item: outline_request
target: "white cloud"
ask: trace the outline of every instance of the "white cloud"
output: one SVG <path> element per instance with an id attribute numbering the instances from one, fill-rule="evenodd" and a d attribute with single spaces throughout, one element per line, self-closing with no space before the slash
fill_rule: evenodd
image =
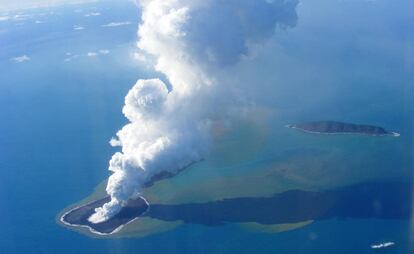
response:
<path id="1" fill-rule="evenodd" d="M 106 49 L 101 49 L 100 51 L 99 49 L 99 54 L 106 55 L 110 53 L 110 50 Z"/>
<path id="2" fill-rule="evenodd" d="M 0 10 L 3 11 L 16 11 L 25 10 L 46 9 L 61 6 L 68 4 L 71 5 L 77 5 L 84 4 L 88 2 L 97 2 L 97 0 L 78 0 L 80 1 L 74 0 L 1 0 L 0 6 Z"/>
<path id="3" fill-rule="evenodd" d="M 77 54 L 73 54 L 69 52 L 68 51 L 65 55 L 68 57 L 63 60 L 66 62 L 68 62 L 73 60 L 79 57 L 79 55 Z"/>
<path id="4" fill-rule="evenodd" d="M 27 61 L 29 61 L 31 58 L 26 55 L 21 55 L 23 56 L 19 56 L 17 57 L 11 58 L 11 60 L 17 63 L 21 63 Z"/>
<path id="5" fill-rule="evenodd" d="M 238 95 L 244 86 L 250 86 L 243 80 L 231 80 L 229 76 L 237 78 L 230 70 L 235 71 L 241 61 L 249 61 L 248 56 L 252 45 L 259 45 L 272 36 L 277 26 L 295 26 L 297 17 L 295 9 L 298 2 L 294 0 L 274 0 L 270 2 L 263 0 L 229 0 L 225 1 L 213 0 L 157 0 L 147 1 L 141 0 L 142 15 L 138 33 L 139 38 L 138 45 L 140 51 L 155 58 L 155 69 L 164 74 L 168 81 L 168 85 L 159 79 L 138 80 L 125 97 L 125 105 L 122 111 L 130 122 L 117 132 L 117 139 L 112 139 L 111 144 L 121 146 L 123 151 L 115 153 L 109 163 L 109 170 L 113 173 L 109 178 L 106 190 L 112 200 L 97 210 L 88 220 L 95 223 L 106 220 L 118 212 L 128 199 L 140 193 L 145 183 L 154 175 L 164 171 L 175 172 L 190 164 L 203 158 L 209 146 L 209 127 L 212 121 L 211 117 L 229 120 L 236 114 L 234 108 L 240 109 L 240 103 L 245 103 Z M 123 22 L 106 24 L 114 27 Z M 136 57 L 141 58 L 140 52 Z M 260 82 L 253 84 L 259 86 Z"/>
<path id="6" fill-rule="evenodd" d="M 45 22 L 43 21 L 37 20 L 36 19 L 35 24 L 41 24 Z"/>
<path id="7" fill-rule="evenodd" d="M 74 25 L 73 28 L 75 30 L 83 30 L 86 28 L 78 25 Z"/>
<path id="8" fill-rule="evenodd" d="M 13 16 L 13 19 L 17 21 L 23 21 L 28 19 L 32 16 L 31 15 L 25 14 L 15 14 L 17 15 Z"/>
<path id="9" fill-rule="evenodd" d="M 138 60 L 142 62 L 146 62 L 147 60 L 146 56 L 143 54 L 139 52 L 134 52 L 133 55 L 134 59 Z"/>
<path id="10" fill-rule="evenodd" d="M 98 12 L 90 12 L 92 13 L 88 13 L 83 16 L 88 17 L 100 16 L 102 14 Z"/>
<path id="11" fill-rule="evenodd" d="M 122 146 L 122 143 L 120 141 L 115 138 L 111 138 L 111 140 L 109 142 L 110 145 L 114 147 L 121 146 Z"/>
<path id="12" fill-rule="evenodd" d="M 0 16 L 0 21 L 6 21 L 10 19 L 10 16 Z"/>
<path id="13" fill-rule="evenodd" d="M 110 50 L 106 49 L 101 49 L 97 51 L 98 52 L 92 51 L 87 53 L 86 56 L 91 57 L 96 57 L 100 55 L 108 55 L 110 52 Z"/>
<path id="14" fill-rule="evenodd" d="M 101 26 L 104 27 L 113 27 L 124 26 L 129 25 L 132 23 L 128 21 L 123 21 L 125 22 L 112 22 Z"/>

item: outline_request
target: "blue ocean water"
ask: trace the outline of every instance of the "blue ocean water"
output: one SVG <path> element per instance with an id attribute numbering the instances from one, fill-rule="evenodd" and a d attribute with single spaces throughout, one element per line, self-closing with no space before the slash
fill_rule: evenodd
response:
<path id="1" fill-rule="evenodd" d="M 0 253 L 161 253 L 333 253 L 374 253 L 369 244 L 391 241 L 397 242 L 394 247 L 380 251 L 388 253 L 413 253 L 411 222 L 406 220 L 389 220 L 357 219 L 320 221 L 299 229 L 278 234 L 251 233 L 233 225 L 210 227 L 198 225 L 186 225 L 170 231 L 138 239 L 93 239 L 59 226 L 55 221 L 58 213 L 65 207 L 89 195 L 95 186 L 108 177 L 107 164 L 114 150 L 107 142 L 126 121 L 121 112 L 124 96 L 137 79 L 159 76 L 133 58 L 140 10 L 130 2 L 89 4 L 20 11 L 0 14 L 11 16 L 21 12 L 33 15 L 25 20 L 12 20 L 0 21 L 0 224 Z M 261 72 L 272 77 L 265 91 L 275 95 L 263 103 L 278 110 L 279 120 L 274 123 L 276 129 L 284 122 L 306 121 L 316 118 L 373 123 L 401 132 L 403 138 L 398 145 L 392 146 L 391 163 L 370 168 L 362 171 L 377 178 L 399 177 L 412 178 L 413 82 L 414 71 L 412 59 L 414 38 L 411 31 L 413 19 L 409 12 L 412 3 L 406 0 L 392 1 L 346 1 L 336 2 L 321 0 L 316 2 L 304 1 L 298 8 L 299 23 L 295 28 L 276 34 L 270 57 L 256 59 Z M 266 157 L 290 145 L 277 130 L 267 142 L 262 156 Z M 102 27 L 112 22 L 131 22 L 130 26 Z M 16 63 L 10 59 L 25 55 L 31 58 L 27 62 Z M 83 17 L 89 12 L 101 12 L 99 17 Z M 311 138 L 303 138 L 310 144 L 316 141 Z M 109 54 L 99 54 L 99 50 L 109 50 Z M 88 52 L 96 52 L 97 56 L 87 56 Z M 85 27 L 74 31 L 74 25 Z M 349 146 L 359 145 L 351 142 Z"/>

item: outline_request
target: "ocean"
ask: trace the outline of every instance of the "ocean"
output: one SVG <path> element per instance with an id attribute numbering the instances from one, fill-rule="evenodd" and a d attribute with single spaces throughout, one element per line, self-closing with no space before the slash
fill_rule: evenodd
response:
<path id="1" fill-rule="evenodd" d="M 139 78 L 164 77 L 135 58 L 140 9 L 129 1 L 119 1 L 4 12 L 0 16 L 9 18 L 0 22 L 0 253 L 293 253 L 410 253 L 414 251 L 411 219 L 343 218 L 320 220 L 289 231 L 274 233 L 245 229 L 238 224 L 213 225 L 185 224 L 144 237 L 94 238 L 58 225 L 57 216 L 62 210 L 90 195 L 96 186 L 108 178 L 108 161 L 116 150 L 107 143 L 127 121 L 121 112 L 126 93 Z M 159 184 L 147 194 L 166 203 L 179 201 L 185 203 L 240 197 L 261 197 L 293 189 L 315 191 L 328 190 L 363 182 L 411 181 L 413 174 L 413 158 L 414 64 L 412 60 L 414 40 L 411 30 L 414 20 L 409 11 L 414 5 L 408 0 L 349 1 L 305 0 L 297 7 L 298 21 L 296 27 L 277 30 L 269 42 L 271 51 L 256 58 L 258 74 L 269 77 L 260 92 L 251 87 L 250 95 L 266 94 L 255 117 L 259 118 L 261 125 L 247 125 L 243 123 L 233 131 L 215 139 L 205 160 L 176 177 Z M 302 133 L 283 127 L 288 124 L 312 120 L 335 120 L 378 125 L 401 133 L 401 137 L 337 136 L 329 137 Z M 372 249 L 370 245 L 395 241 L 394 246 L 384 249 Z M 246 71 L 240 78 L 253 83 Z M 12 18 L 24 14 L 23 18 Z"/>

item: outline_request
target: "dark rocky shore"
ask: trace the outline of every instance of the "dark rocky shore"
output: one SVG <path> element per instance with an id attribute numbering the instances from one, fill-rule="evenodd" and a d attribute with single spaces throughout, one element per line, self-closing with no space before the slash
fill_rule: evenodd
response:
<path id="1" fill-rule="evenodd" d="M 136 199 L 129 200 L 127 205 L 116 215 L 112 218 L 104 222 L 95 224 L 88 221 L 88 219 L 95 211 L 95 209 L 110 201 L 110 197 L 108 195 L 107 197 L 100 199 L 73 209 L 66 213 L 61 217 L 61 221 L 72 226 L 80 226 L 89 227 L 94 233 L 105 234 L 113 233 L 115 230 L 145 213 L 149 207 L 146 201 L 140 197 Z M 193 162 L 187 166 L 180 169 L 174 172 L 163 171 L 153 176 L 144 184 L 144 188 L 150 187 L 159 181 L 173 177 L 177 175 L 197 162 Z"/>
<path id="2" fill-rule="evenodd" d="M 129 200 L 127 205 L 116 215 L 112 218 L 106 221 L 99 223 L 94 224 L 88 221 L 88 218 L 94 213 L 95 209 L 110 201 L 110 197 L 108 195 L 107 197 L 100 199 L 79 207 L 72 210 L 62 216 L 61 219 L 63 223 L 72 225 L 73 226 L 86 226 L 98 233 L 103 234 L 109 234 L 115 231 L 115 230 L 145 213 L 148 209 L 148 205 L 146 201 L 141 197 L 134 199 Z"/>
<path id="3" fill-rule="evenodd" d="M 399 134 L 395 132 L 389 131 L 383 128 L 378 126 L 358 124 L 348 123 L 333 121 L 318 121 L 314 122 L 309 122 L 291 125 L 287 125 L 287 127 L 296 129 L 311 133 L 332 134 L 361 134 L 377 136 L 384 136 L 388 135 L 395 136 L 399 136 Z"/>

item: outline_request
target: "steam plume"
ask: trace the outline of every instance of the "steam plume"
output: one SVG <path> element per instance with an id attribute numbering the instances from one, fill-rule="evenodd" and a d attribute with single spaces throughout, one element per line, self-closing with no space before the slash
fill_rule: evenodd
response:
<path id="1" fill-rule="evenodd" d="M 295 11 L 298 0 L 141 0 L 142 19 L 138 32 L 139 38 L 138 47 L 142 53 L 154 58 L 154 68 L 167 77 L 168 85 L 159 79 L 139 80 L 126 96 L 123 112 L 130 122 L 117 133 L 117 139 L 112 139 L 110 144 L 122 147 L 122 152 L 115 153 L 109 163 L 109 170 L 114 172 L 109 178 L 106 190 L 112 200 L 96 210 L 89 220 L 95 223 L 102 222 L 115 215 L 129 199 L 139 194 L 145 184 L 152 176 L 164 171 L 175 172 L 195 161 L 201 160 L 208 147 L 209 117 L 226 114 L 226 107 L 234 101 L 231 96 L 232 89 L 240 85 L 221 82 L 220 77 L 226 73 L 226 69 L 234 67 L 242 57 L 248 55 L 250 46 L 261 42 L 272 35 L 277 25 L 284 27 L 295 25 L 297 17 Z M 220 113 L 215 112 L 218 108 Z"/>

